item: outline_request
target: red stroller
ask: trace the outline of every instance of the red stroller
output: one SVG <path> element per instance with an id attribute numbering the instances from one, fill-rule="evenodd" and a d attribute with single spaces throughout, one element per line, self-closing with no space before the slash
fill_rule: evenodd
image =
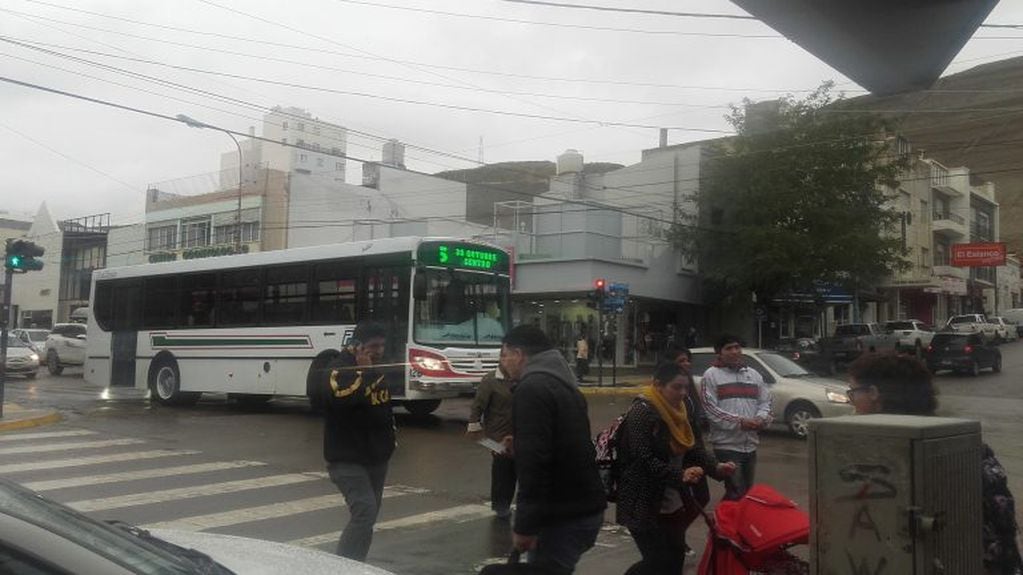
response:
<path id="1" fill-rule="evenodd" d="M 797 575 L 810 573 L 808 564 L 787 551 L 795 545 L 808 543 L 810 522 L 808 514 L 798 508 L 796 504 L 767 485 L 754 485 L 740 501 L 722 501 L 716 506 L 714 522 L 704 513 L 709 529 L 709 535 L 704 553 L 699 566 L 699 575 L 748 575 L 752 574 Z"/>

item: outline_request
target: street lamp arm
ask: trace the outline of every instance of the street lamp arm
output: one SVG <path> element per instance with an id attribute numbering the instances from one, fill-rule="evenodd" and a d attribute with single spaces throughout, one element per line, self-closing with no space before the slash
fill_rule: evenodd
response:
<path id="1" fill-rule="evenodd" d="M 238 181 L 237 204 L 235 218 L 235 248 L 237 253 L 241 253 L 241 228 L 242 224 L 241 215 L 242 195 L 243 173 L 243 152 L 239 142 L 235 136 L 231 131 L 204 123 L 194 119 L 184 114 L 177 114 L 174 118 L 190 127 L 201 129 L 210 129 L 223 132 L 230 137 L 235 144 L 238 152 L 238 160 L 239 164 L 238 171 L 239 183 Z"/>

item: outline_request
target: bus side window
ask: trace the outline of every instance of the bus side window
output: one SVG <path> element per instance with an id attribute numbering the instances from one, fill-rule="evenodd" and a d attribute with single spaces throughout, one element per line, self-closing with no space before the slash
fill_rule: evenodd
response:
<path id="1" fill-rule="evenodd" d="M 183 327 L 212 327 L 214 322 L 216 299 L 216 274 L 196 274 L 181 277 L 181 298 L 179 302 L 179 315 Z"/>
<path id="2" fill-rule="evenodd" d="M 245 269 L 221 273 L 219 287 L 217 291 L 217 314 L 216 321 L 217 325 L 236 326 L 257 325 L 260 321 L 260 311 L 262 272 L 258 269 Z"/>
<path id="3" fill-rule="evenodd" d="M 268 268 L 266 272 L 266 280 L 264 285 L 263 306 L 264 324 L 298 324 L 303 323 L 308 295 L 309 279 L 309 266 L 298 265 L 296 266 L 279 266 Z"/>
<path id="4" fill-rule="evenodd" d="M 143 301 L 143 316 L 142 327 L 146 329 L 172 328 L 176 327 L 177 321 L 176 315 L 177 307 L 174 302 L 178 301 L 178 276 L 171 275 L 152 277 L 144 280 Z"/>
<path id="5" fill-rule="evenodd" d="M 350 323 L 356 321 L 356 311 L 357 298 L 356 287 L 359 267 L 357 262 L 330 262 L 316 265 L 315 269 L 314 292 L 312 298 L 311 323 Z"/>

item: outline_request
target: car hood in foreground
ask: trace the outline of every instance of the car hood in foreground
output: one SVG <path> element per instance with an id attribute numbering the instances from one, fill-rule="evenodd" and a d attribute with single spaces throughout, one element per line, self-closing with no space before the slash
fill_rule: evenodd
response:
<path id="1" fill-rule="evenodd" d="M 200 551 L 239 575 L 252 575 L 289 573 L 300 573 L 304 575 L 393 575 L 392 573 L 369 565 L 320 551 L 281 543 L 220 534 L 154 529 L 149 533 L 176 545 Z"/>

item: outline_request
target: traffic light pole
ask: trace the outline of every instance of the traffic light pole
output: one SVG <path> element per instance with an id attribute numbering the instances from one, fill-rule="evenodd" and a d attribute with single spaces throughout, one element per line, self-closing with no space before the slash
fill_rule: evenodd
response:
<path id="1" fill-rule="evenodd" d="M 4 288 L 2 312 L 2 317 L 0 317 L 0 418 L 3 418 L 3 411 L 6 380 L 6 371 L 8 324 L 11 306 L 11 301 L 13 273 L 11 269 L 6 268 L 4 274 Z"/>
<path id="2" fill-rule="evenodd" d="M 598 387 L 602 387 L 603 375 L 602 369 L 603 359 L 604 332 L 603 317 L 603 303 L 602 298 L 599 298 L 597 307 L 598 311 L 598 335 L 596 348 L 598 363 Z"/>

